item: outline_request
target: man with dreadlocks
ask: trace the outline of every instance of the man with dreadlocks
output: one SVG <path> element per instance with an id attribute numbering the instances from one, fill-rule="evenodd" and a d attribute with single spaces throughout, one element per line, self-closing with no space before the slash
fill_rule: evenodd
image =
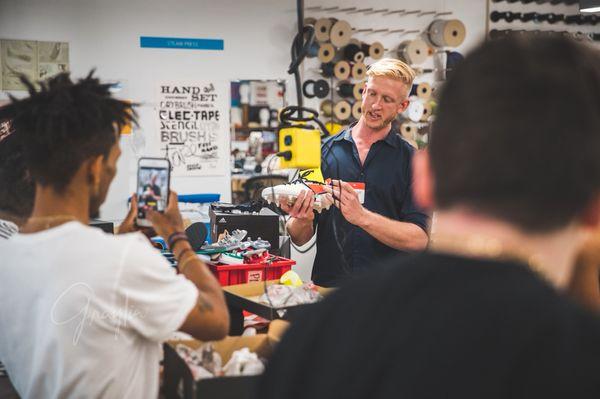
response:
<path id="1" fill-rule="evenodd" d="M 130 104 L 111 97 L 108 84 L 102 84 L 91 74 L 75 83 L 65 73 L 41 84 L 39 91 L 24 78 L 30 97 L 20 100 L 15 99 L 0 110 L 0 118 L 12 119 L 17 139 L 21 140 L 26 166 L 36 186 L 32 215 L 16 234 L 1 243 L 0 291 L 4 295 L 0 305 L 0 356 L 19 395 L 25 398 L 120 397 L 156 398 L 158 394 L 160 343 L 178 329 L 204 340 L 219 339 L 227 333 L 229 320 L 223 294 L 217 281 L 193 252 L 185 236 L 175 193 L 171 193 L 169 205 L 164 214 L 149 211 L 148 216 L 158 234 L 170 238 L 171 249 L 179 260 L 181 274 L 177 275 L 162 256 L 153 249 L 141 233 L 112 236 L 87 225 L 90 217 L 98 212 L 116 172 L 116 163 L 120 154 L 118 133 L 123 125 L 136 117 Z M 132 211 L 125 224 L 133 224 Z"/>
<path id="2" fill-rule="evenodd" d="M 23 224 L 29 216 L 33 207 L 34 187 L 25 166 L 21 145 L 16 135 L 11 134 L 12 132 L 10 121 L 0 122 L 0 187 L 4 187 L 0 192 L 0 239 L 6 239 L 18 231 L 19 226 Z"/>

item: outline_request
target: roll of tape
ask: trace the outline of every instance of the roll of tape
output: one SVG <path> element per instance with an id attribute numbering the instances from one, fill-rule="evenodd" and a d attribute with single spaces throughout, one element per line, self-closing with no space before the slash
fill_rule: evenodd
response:
<path id="1" fill-rule="evenodd" d="M 354 62 L 363 62 L 365 58 L 365 54 L 361 51 L 360 51 L 356 53 L 354 57 Z"/>
<path id="2" fill-rule="evenodd" d="M 454 51 L 447 51 L 446 54 L 447 54 L 446 61 L 446 77 L 449 78 L 452 74 L 453 72 L 464 59 L 464 57 L 461 53 Z"/>
<path id="3" fill-rule="evenodd" d="M 327 99 L 327 100 L 322 101 L 320 105 L 320 110 L 323 116 L 330 117 L 333 115 L 333 104 L 331 100 Z"/>
<path id="4" fill-rule="evenodd" d="M 362 109 L 361 107 L 362 105 L 360 101 L 356 101 L 352 106 L 352 117 L 357 120 L 360 119 L 360 118 L 362 114 Z"/>
<path id="5" fill-rule="evenodd" d="M 353 96 L 356 100 L 360 100 L 362 99 L 362 95 L 365 83 L 364 80 L 363 82 L 359 82 L 354 84 L 353 91 Z"/>
<path id="6" fill-rule="evenodd" d="M 361 80 L 365 79 L 367 67 L 364 63 L 355 63 L 352 67 L 352 77 L 357 80 Z"/>
<path id="7" fill-rule="evenodd" d="M 369 53 L 370 47 L 371 45 L 369 43 L 363 42 L 361 44 L 361 50 L 366 54 L 370 56 Z"/>
<path id="8" fill-rule="evenodd" d="M 334 106 L 333 111 L 334 116 L 340 121 L 345 121 L 350 118 L 352 109 L 352 107 L 349 102 L 345 101 L 346 100 L 342 100 L 337 102 Z"/>
<path id="9" fill-rule="evenodd" d="M 379 42 L 375 42 L 370 45 L 369 50 L 369 55 L 372 59 L 377 60 L 382 58 L 384 54 L 384 46 Z"/>
<path id="10" fill-rule="evenodd" d="M 355 61 L 355 57 L 357 53 L 361 53 L 360 45 L 359 47 L 358 45 L 351 43 L 348 44 L 348 45 L 343 48 L 343 56 L 344 60 L 349 61 Z"/>
<path id="11" fill-rule="evenodd" d="M 383 57 L 383 54 L 385 50 L 380 42 L 374 42 L 371 44 L 363 43 L 362 50 L 367 55 L 375 60 L 377 60 Z"/>
<path id="12" fill-rule="evenodd" d="M 318 42 L 317 41 L 313 41 L 313 42 L 309 48 L 308 47 L 307 57 L 310 58 L 314 58 L 318 56 L 320 47 Z"/>
<path id="13" fill-rule="evenodd" d="M 437 47 L 458 47 L 463 43 L 466 35 L 466 30 L 465 26 L 461 21 L 456 19 L 450 20 L 443 20 L 434 20 L 430 25 L 428 29 L 428 37 L 432 44 Z"/>
<path id="14" fill-rule="evenodd" d="M 432 90 L 430 84 L 426 82 L 421 82 L 421 83 L 413 85 L 411 90 L 410 95 L 415 95 L 421 99 L 428 100 L 431 96 Z"/>
<path id="15" fill-rule="evenodd" d="M 302 90 L 305 97 L 310 98 L 314 98 L 315 96 L 314 89 L 314 85 L 315 81 L 310 79 L 308 79 L 303 83 Z"/>
<path id="16" fill-rule="evenodd" d="M 332 25 L 332 21 L 328 18 L 321 18 L 316 20 L 314 27 L 315 27 L 315 39 L 319 42 L 328 42 L 330 39 L 330 33 Z"/>
<path id="17" fill-rule="evenodd" d="M 314 81 L 313 90 L 314 96 L 321 99 L 326 98 L 329 94 L 330 88 L 329 84 L 326 80 L 322 79 L 321 79 Z"/>
<path id="18" fill-rule="evenodd" d="M 403 139 L 409 143 L 413 147 L 418 149 L 418 144 L 416 141 L 418 126 L 410 122 L 403 122 L 400 127 L 400 133 Z"/>
<path id="19" fill-rule="evenodd" d="M 332 44 L 337 47 L 340 48 L 348 45 L 351 39 L 352 32 L 352 28 L 348 22 L 341 20 L 336 21 L 331 28 L 330 35 L 330 39 Z"/>
<path id="20" fill-rule="evenodd" d="M 424 111 L 424 106 L 422 102 L 418 101 L 411 101 L 409 104 L 408 108 L 404 111 L 403 116 L 413 122 L 418 122 L 422 119 Z"/>
<path id="21" fill-rule="evenodd" d="M 337 87 L 337 91 L 340 96 L 345 97 L 353 97 L 354 88 L 354 84 L 351 83 L 347 81 L 343 81 L 338 83 Z"/>
<path id="22" fill-rule="evenodd" d="M 319 47 L 318 53 L 317 55 L 319 60 L 324 63 L 328 63 L 332 61 L 335 57 L 336 53 L 334 46 L 329 43 L 321 43 Z"/>
<path id="23" fill-rule="evenodd" d="M 334 69 L 334 75 L 337 79 L 342 80 L 348 79 L 350 75 L 351 71 L 351 69 L 350 64 L 346 61 L 340 61 L 335 64 Z"/>
<path id="24" fill-rule="evenodd" d="M 423 114 L 420 120 L 420 121 L 425 122 L 427 122 L 429 118 L 432 114 L 433 112 L 433 108 L 431 104 L 432 103 L 427 102 L 423 104 Z"/>
<path id="25" fill-rule="evenodd" d="M 326 77 L 330 77 L 334 76 L 335 70 L 335 64 L 331 63 L 324 63 L 322 64 L 321 65 L 321 69 L 320 69 L 322 76 Z"/>
<path id="26" fill-rule="evenodd" d="M 398 58 L 399 58 L 407 63 L 412 65 L 416 64 L 420 64 L 424 62 L 429 54 L 429 48 L 423 40 L 419 39 L 412 40 L 408 40 L 401 43 L 398 48 L 397 53 Z"/>
<path id="27" fill-rule="evenodd" d="M 400 132 L 402 137 L 408 140 L 414 140 L 417 130 L 417 126 L 413 123 L 406 121 L 400 124 Z"/>

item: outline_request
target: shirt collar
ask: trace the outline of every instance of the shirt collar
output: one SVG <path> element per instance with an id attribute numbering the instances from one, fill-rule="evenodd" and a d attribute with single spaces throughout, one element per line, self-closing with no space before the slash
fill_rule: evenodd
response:
<path id="1" fill-rule="evenodd" d="M 392 121 L 392 127 L 389 133 L 383 140 L 387 144 L 395 148 L 399 147 L 399 140 L 398 134 L 399 134 L 396 121 Z M 344 132 L 333 139 L 335 141 L 339 141 L 344 140 L 349 142 L 354 143 L 351 132 L 354 127 L 358 122 L 354 122 L 345 129 Z"/>

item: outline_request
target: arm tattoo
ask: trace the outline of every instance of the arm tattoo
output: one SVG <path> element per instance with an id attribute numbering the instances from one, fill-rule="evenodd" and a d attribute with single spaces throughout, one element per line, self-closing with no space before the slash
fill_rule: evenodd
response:
<path id="1" fill-rule="evenodd" d="M 213 306 L 207 298 L 206 299 L 204 295 L 202 292 L 198 291 L 198 297 L 197 304 L 198 310 L 202 312 L 206 311 L 210 312 L 213 310 Z"/>

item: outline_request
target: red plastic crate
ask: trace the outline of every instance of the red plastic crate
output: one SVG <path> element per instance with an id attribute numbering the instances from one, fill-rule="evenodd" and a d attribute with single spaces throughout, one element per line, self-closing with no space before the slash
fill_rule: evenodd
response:
<path id="1" fill-rule="evenodd" d="M 217 278 L 222 286 L 241 284 L 254 281 L 273 280 L 278 279 L 286 272 L 290 270 L 292 266 L 297 263 L 293 260 L 282 257 L 277 257 L 269 266 L 266 262 L 251 264 L 225 265 L 208 265 L 210 269 Z"/>

